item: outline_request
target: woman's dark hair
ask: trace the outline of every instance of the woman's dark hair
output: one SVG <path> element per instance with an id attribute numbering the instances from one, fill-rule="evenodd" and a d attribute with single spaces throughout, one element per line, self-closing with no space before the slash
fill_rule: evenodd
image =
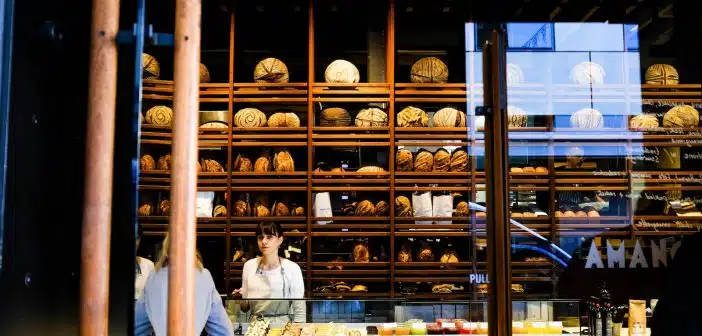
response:
<path id="1" fill-rule="evenodd" d="M 271 221 L 263 221 L 258 224 L 257 231 L 257 236 L 266 235 L 270 235 L 278 237 L 282 237 L 283 233 L 282 229 L 279 223 Z"/>

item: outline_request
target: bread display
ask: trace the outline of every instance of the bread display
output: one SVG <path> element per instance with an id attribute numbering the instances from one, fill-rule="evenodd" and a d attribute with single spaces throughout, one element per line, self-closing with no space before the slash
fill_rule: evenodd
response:
<path id="1" fill-rule="evenodd" d="M 146 123 L 158 126 L 166 126 L 171 127 L 173 120 L 173 111 L 170 107 L 163 105 L 158 105 L 149 109 L 146 113 L 144 119 Z"/>
<path id="2" fill-rule="evenodd" d="M 418 108 L 411 106 L 409 106 L 400 111 L 397 115 L 397 127 L 427 127 L 429 122 L 428 114 L 424 111 Z"/>
<path id="3" fill-rule="evenodd" d="M 579 63 L 572 68 L 570 72 L 570 79 L 572 83 L 577 84 L 604 84 L 604 80 L 605 74 L 604 68 L 600 65 L 596 63 L 592 62 L 586 61 Z"/>
<path id="4" fill-rule="evenodd" d="M 351 125 L 351 117 L 348 111 L 342 108 L 334 107 L 323 109 L 320 113 L 320 126 L 329 127 L 343 127 Z"/>
<path id="5" fill-rule="evenodd" d="M 454 172 L 466 172 L 468 169 L 468 155 L 466 151 L 458 149 L 452 153 L 449 166 L 449 171 Z"/>
<path id="6" fill-rule="evenodd" d="M 289 83 L 289 72 L 287 66 L 280 60 L 276 58 L 265 58 L 255 65 L 253 78 L 255 83 Z"/>
<path id="7" fill-rule="evenodd" d="M 679 75 L 676 69 L 672 66 L 668 64 L 653 64 L 646 69 L 645 76 L 645 84 L 662 85 L 679 85 Z"/>
<path id="8" fill-rule="evenodd" d="M 356 115 L 355 122 L 356 127 L 383 127 L 388 126 L 388 115 L 382 110 L 378 108 L 369 108 L 367 109 L 363 109 Z"/>
<path id="9" fill-rule="evenodd" d="M 156 167 L 156 163 L 154 159 L 151 155 L 146 154 L 141 157 L 140 162 L 140 169 L 142 172 L 151 171 L 155 169 Z"/>
<path id="10" fill-rule="evenodd" d="M 435 57 L 424 57 L 414 63 L 411 68 L 411 74 L 410 78 L 412 83 L 446 83 L 448 80 L 448 67 L 443 61 Z"/>
<path id="11" fill-rule="evenodd" d="M 434 162 L 433 163 L 434 158 L 432 153 L 424 150 L 422 150 L 415 156 L 414 167 L 415 172 L 428 172 L 432 171 Z"/>
<path id="12" fill-rule="evenodd" d="M 236 127 L 249 128 L 265 127 L 267 124 L 267 118 L 265 114 L 258 109 L 254 108 L 244 108 L 236 112 L 234 116 L 234 123 Z"/>
<path id="13" fill-rule="evenodd" d="M 399 149 L 396 154 L 396 167 L 397 171 L 412 171 L 414 166 L 413 163 L 413 156 L 412 152 L 406 149 Z"/>
<path id="14" fill-rule="evenodd" d="M 656 128 L 660 126 L 658 119 L 655 115 L 647 114 L 641 114 L 631 118 L 629 124 L 630 127 L 636 129 L 647 129 Z"/>
<path id="15" fill-rule="evenodd" d="M 447 150 L 442 148 L 436 151 L 433 158 L 433 171 L 438 172 L 448 172 L 450 167 L 451 154 Z"/>
<path id="16" fill-rule="evenodd" d="M 604 120 L 602 114 L 597 110 L 589 108 L 584 108 L 574 113 L 570 118 L 570 126 L 573 128 L 586 128 L 584 129 L 600 128 L 604 126 Z"/>
<path id="17" fill-rule="evenodd" d="M 398 217 L 412 217 L 413 213 L 411 203 L 409 199 L 407 197 L 403 196 L 398 196 L 395 200 L 395 205 L 396 209 L 395 214 Z"/>
<path id="18" fill-rule="evenodd" d="M 143 78 L 146 79 L 159 79 L 160 75 L 160 67 L 159 63 L 156 58 L 149 54 L 143 52 L 142 56 L 142 60 Z"/>
<path id="19" fill-rule="evenodd" d="M 360 80 L 360 74 L 358 69 L 351 62 L 344 60 L 335 60 L 327 66 L 324 75 L 326 83 L 358 83 Z"/>
<path id="20" fill-rule="evenodd" d="M 294 113 L 290 112 L 278 112 L 271 115 L 267 122 L 268 127 L 288 127 L 293 128 L 300 127 L 300 120 L 298 116 Z"/>
<path id="21" fill-rule="evenodd" d="M 433 127 L 466 127 L 466 114 L 462 111 L 450 107 L 446 107 L 439 110 L 433 115 Z"/>
<path id="22" fill-rule="evenodd" d="M 287 150 L 281 149 L 276 152 L 273 161 L 274 170 L 277 172 L 291 172 L 295 171 L 295 166 L 294 161 L 291 155 Z"/>
<path id="23" fill-rule="evenodd" d="M 697 127 L 699 123 L 699 112 L 693 107 L 689 105 L 678 105 L 680 106 L 675 106 L 668 110 L 663 117 L 663 126 L 671 128 L 686 128 Z"/>

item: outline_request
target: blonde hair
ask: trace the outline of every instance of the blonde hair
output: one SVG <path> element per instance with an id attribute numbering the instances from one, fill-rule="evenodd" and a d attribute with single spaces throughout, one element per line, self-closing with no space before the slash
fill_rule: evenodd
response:
<path id="1" fill-rule="evenodd" d="M 159 256 L 155 265 L 155 270 L 156 272 L 163 268 L 168 266 L 169 260 L 169 255 L 170 241 L 169 236 L 167 233 L 162 243 L 162 246 L 160 251 Z M 196 260 L 195 261 L 195 266 L 198 270 L 202 271 L 204 268 L 201 255 L 197 249 L 195 251 Z"/>

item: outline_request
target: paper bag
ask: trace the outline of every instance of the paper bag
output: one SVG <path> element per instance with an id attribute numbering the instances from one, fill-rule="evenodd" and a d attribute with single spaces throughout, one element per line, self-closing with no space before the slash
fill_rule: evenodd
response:
<path id="1" fill-rule="evenodd" d="M 412 194 L 412 198 L 413 214 L 414 217 L 431 217 L 433 214 L 432 205 L 432 201 L 431 192 L 427 191 L 428 192 L 417 192 Z M 415 224 L 432 224 L 431 220 L 427 221 L 415 221 Z"/>
<path id="2" fill-rule="evenodd" d="M 327 192 L 322 192 L 313 194 L 313 212 L 315 217 L 331 217 L 333 216 L 331 204 L 330 194 Z M 328 224 L 333 222 L 328 220 L 318 220 L 317 223 L 320 224 Z"/>
<path id="3" fill-rule="evenodd" d="M 433 196 L 433 204 L 432 217 L 447 217 L 449 218 L 453 216 L 453 196 L 449 194 L 447 195 L 439 195 Z M 435 221 L 436 224 L 452 224 L 452 220 L 445 220 L 443 221 Z"/>

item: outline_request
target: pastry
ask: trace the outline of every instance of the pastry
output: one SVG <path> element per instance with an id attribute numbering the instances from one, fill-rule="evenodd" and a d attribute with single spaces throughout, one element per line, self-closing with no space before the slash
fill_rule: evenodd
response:
<path id="1" fill-rule="evenodd" d="M 247 128 L 253 128 L 262 127 L 266 126 L 267 122 L 266 116 L 263 112 L 258 109 L 254 108 L 243 108 L 237 112 L 234 116 L 234 123 L 236 127 Z"/>
<path id="2" fill-rule="evenodd" d="M 435 57 L 423 57 L 414 63 L 411 68 L 411 83 L 445 83 L 448 79 L 448 67 L 443 61 Z"/>
<path id="3" fill-rule="evenodd" d="M 412 152 L 406 149 L 398 149 L 396 156 L 396 167 L 397 171 L 413 171 L 413 156 Z"/>
<path id="4" fill-rule="evenodd" d="M 455 252 L 454 251 L 450 251 L 444 254 L 443 254 L 439 261 L 442 263 L 455 263 L 459 262 L 459 259 L 457 257 Z"/>
<path id="5" fill-rule="evenodd" d="M 295 167 L 293 158 L 287 150 L 281 149 L 276 152 L 273 161 L 274 170 L 277 172 L 291 172 L 295 171 Z"/>
<path id="6" fill-rule="evenodd" d="M 564 218 L 565 217 L 575 217 L 575 212 L 571 210 L 568 210 L 563 213 Z"/>
<path id="7" fill-rule="evenodd" d="M 298 116 L 294 113 L 290 112 L 277 112 L 270 116 L 267 121 L 268 127 L 282 127 L 295 128 L 300 127 L 300 120 Z"/>
<path id="8" fill-rule="evenodd" d="M 253 78 L 256 83 L 289 83 L 289 72 L 287 67 L 281 60 L 274 58 L 265 58 L 255 65 Z"/>
<path id="9" fill-rule="evenodd" d="M 170 170 L 172 165 L 172 158 L 170 154 L 167 154 L 159 158 L 158 163 L 158 169 L 161 170 Z"/>
<path id="10" fill-rule="evenodd" d="M 349 113 L 343 108 L 332 107 L 323 109 L 320 113 L 320 126 L 324 126 L 329 127 L 331 126 L 342 127 L 351 125 L 351 117 Z"/>
<path id="11" fill-rule="evenodd" d="M 432 171 L 433 167 L 433 161 L 434 157 L 431 153 L 425 150 L 422 150 L 416 155 L 414 163 L 414 168 L 416 172 L 428 172 Z"/>
<path id="12" fill-rule="evenodd" d="M 663 127 L 682 128 L 697 127 L 699 123 L 699 112 L 693 107 L 689 105 L 680 105 L 672 108 L 667 112 L 665 114 L 663 118 Z"/>
<path id="13" fill-rule="evenodd" d="M 425 245 L 419 252 L 418 257 L 417 259 L 421 261 L 429 262 L 434 260 L 434 257 L 433 252 L 429 246 Z"/>
<path id="14" fill-rule="evenodd" d="M 159 203 L 159 214 L 163 216 L 167 216 L 170 215 L 171 207 L 171 202 L 168 200 L 161 200 Z"/>
<path id="15" fill-rule="evenodd" d="M 541 166 L 537 167 L 536 166 L 535 171 L 537 173 L 548 173 L 548 170 L 544 167 L 539 167 Z"/>
<path id="16" fill-rule="evenodd" d="M 227 215 L 227 210 L 225 206 L 223 205 L 216 205 L 213 211 L 213 217 L 226 217 Z"/>
<path id="17" fill-rule="evenodd" d="M 577 217 L 587 217 L 587 213 L 584 211 L 580 210 L 575 213 L 576 218 Z"/>
<path id="18" fill-rule="evenodd" d="M 351 291 L 351 287 L 350 287 L 344 282 L 339 282 L 334 285 L 336 292 L 347 292 Z"/>
<path id="19" fill-rule="evenodd" d="M 520 108 L 512 105 L 509 105 L 507 109 L 508 111 L 508 127 L 513 128 L 517 128 L 526 127 L 528 118 L 526 112 Z"/>
<path id="20" fill-rule="evenodd" d="M 452 293 L 452 285 L 448 284 L 437 284 L 439 285 L 434 285 L 432 288 L 432 292 L 438 294 L 445 294 Z M 439 329 L 442 326 L 438 326 Z M 441 332 L 443 332 L 443 329 L 441 329 Z"/>
<path id="21" fill-rule="evenodd" d="M 507 77 L 506 81 L 508 86 L 513 85 L 520 84 L 524 82 L 524 74 L 520 66 L 517 65 L 512 63 L 508 63 L 507 66 Z"/>
<path id="22" fill-rule="evenodd" d="M 636 115 L 636 116 L 632 117 L 629 124 L 631 128 L 638 129 L 645 129 L 656 128 L 660 126 L 657 118 L 655 115 L 647 114 Z"/>
<path id="23" fill-rule="evenodd" d="M 139 207 L 138 212 L 139 216 L 151 216 L 152 211 L 152 207 L 150 204 L 146 203 L 144 204 L 143 204 Z"/>
<path id="24" fill-rule="evenodd" d="M 144 119 L 146 123 L 158 126 L 166 126 L 171 127 L 172 125 L 173 112 L 171 108 L 163 105 L 157 105 L 147 110 L 146 114 Z"/>
<path id="25" fill-rule="evenodd" d="M 330 63 L 327 67 L 324 74 L 326 83 L 358 83 L 360 80 L 360 74 L 358 69 L 351 62 L 344 60 L 337 59 Z"/>
<path id="26" fill-rule="evenodd" d="M 461 149 L 456 149 L 452 154 L 449 166 L 449 170 L 452 172 L 466 172 L 467 170 L 468 157 L 467 152 Z"/>
<path id="27" fill-rule="evenodd" d="M 303 207 L 297 207 L 294 209 L 293 216 L 305 216 L 305 211 Z"/>
<path id="28" fill-rule="evenodd" d="M 248 204 L 245 200 L 237 200 L 234 205 L 234 216 L 241 217 L 250 216 L 251 212 L 251 210 Z"/>
<path id="29" fill-rule="evenodd" d="M 418 108 L 413 106 L 409 106 L 400 111 L 397 115 L 397 127 L 427 127 L 429 120 L 428 114 L 424 111 Z"/>
<path id="30" fill-rule="evenodd" d="M 354 246 L 352 253 L 354 262 L 360 262 L 365 263 L 369 262 L 370 259 L 368 249 L 365 245 L 361 244 L 358 244 Z"/>
<path id="31" fill-rule="evenodd" d="M 290 210 L 288 206 L 288 205 L 283 202 L 275 202 L 272 209 L 273 216 L 290 216 Z"/>
<path id="32" fill-rule="evenodd" d="M 369 201 L 368 200 L 364 200 L 360 202 L 359 202 L 356 207 L 355 214 L 357 216 L 375 216 L 375 205 Z"/>
<path id="33" fill-rule="evenodd" d="M 677 71 L 673 66 L 666 64 L 653 64 L 646 69 L 645 76 L 644 75 L 646 84 L 663 85 L 679 85 L 679 75 Z"/>
<path id="34" fill-rule="evenodd" d="M 209 83 L 211 79 L 209 70 L 208 69 L 203 63 L 200 63 L 199 68 L 199 79 L 200 83 Z"/>
<path id="35" fill-rule="evenodd" d="M 151 155 L 146 154 L 141 157 L 140 162 L 140 170 L 143 172 L 154 170 L 156 167 L 156 163 L 154 159 Z"/>
<path id="36" fill-rule="evenodd" d="M 572 128 L 590 129 L 603 127 L 604 121 L 602 114 L 598 111 L 594 109 L 588 108 L 584 108 L 574 113 L 570 118 L 570 124 Z"/>
<path id="37" fill-rule="evenodd" d="M 433 114 L 433 127 L 466 127 L 466 115 L 465 113 L 454 108 L 446 107 L 448 108 L 443 108 Z"/>
<path id="38" fill-rule="evenodd" d="M 469 214 L 470 208 L 469 210 L 469 205 L 466 201 L 462 201 L 457 204 L 454 214 L 458 217 L 467 217 Z"/>
<path id="39" fill-rule="evenodd" d="M 522 168 L 518 167 L 512 167 L 511 169 L 510 167 L 510 172 L 513 173 L 522 173 L 525 171 Z"/>
<path id="40" fill-rule="evenodd" d="M 388 125 L 388 118 L 387 113 L 378 108 L 372 107 L 373 108 L 363 109 L 356 115 L 355 122 L 356 127 L 384 127 Z"/>
<path id="41" fill-rule="evenodd" d="M 577 84 L 604 84 L 604 80 L 605 74 L 604 68 L 600 65 L 596 63 L 584 61 L 576 65 L 571 69 L 570 74 L 570 79 L 572 83 Z"/>
<path id="42" fill-rule="evenodd" d="M 382 167 L 374 166 L 365 166 L 360 168 L 355 172 L 364 173 L 384 173 L 385 171 Z"/>
<path id="43" fill-rule="evenodd" d="M 523 168 L 523 172 L 528 173 L 535 173 L 536 171 L 537 170 L 533 167 L 529 166 Z"/>
<path id="44" fill-rule="evenodd" d="M 234 168 L 234 171 L 243 172 L 252 172 L 253 168 L 250 159 L 249 159 L 245 156 L 241 154 L 237 154 L 237 155 L 233 164 Z"/>
<path id="45" fill-rule="evenodd" d="M 406 249 L 404 247 L 398 254 L 397 262 L 411 262 L 412 260 L 410 252 Z"/>
<path id="46" fill-rule="evenodd" d="M 271 167 L 270 159 L 267 154 L 263 154 L 262 156 L 257 159 L 254 165 L 254 172 L 269 172 L 271 168 L 270 165 Z"/>
<path id="47" fill-rule="evenodd" d="M 395 200 L 395 205 L 396 209 L 395 213 L 397 217 L 412 217 L 413 215 L 411 204 L 410 200 L 407 197 L 403 196 L 397 196 Z"/>
<path id="48" fill-rule="evenodd" d="M 368 292 L 368 290 L 366 286 L 362 285 L 355 285 L 351 290 L 351 292 Z M 350 333 L 349 336 L 352 336 Z"/>
<path id="49" fill-rule="evenodd" d="M 389 207 L 388 202 L 380 200 L 375 206 L 375 211 L 377 216 L 387 216 L 389 213 Z"/>
<path id="50" fill-rule="evenodd" d="M 254 205 L 253 214 L 256 217 L 265 217 L 270 215 L 270 212 L 267 207 L 262 204 L 259 204 L 255 206 Z"/>
<path id="51" fill-rule="evenodd" d="M 449 171 L 451 155 L 448 151 L 442 148 L 436 151 L 433 158 L 433 171 L 438 172 L 447 172 Z"/>
<path id="52" fill-rule="evenodd" d="M 160 75 L 160 66 L 157 60 L 151 55 L 143 52 L 142 57 L 143 79 L 159 79 Z"/>
<path id="53" fill-rule="evenodd" d="M 564 215 L 562 211 L 558 210 L 556 211 L 555 212 L 555 217 L 563 217 Z"/>

